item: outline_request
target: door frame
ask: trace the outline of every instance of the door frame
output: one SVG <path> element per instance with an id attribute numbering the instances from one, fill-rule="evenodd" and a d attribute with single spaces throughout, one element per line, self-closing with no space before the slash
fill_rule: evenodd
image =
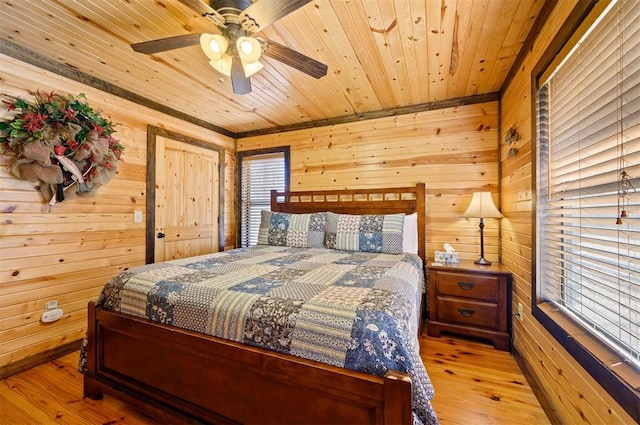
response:
<path id="1" fill-rule="evenodd" d="M 156 198 L 155 194 L 156 184 L 156 170 L 157 138 L 158 136 L 172 139 L 184 143 L 195 145 L 202 148 L 213 150 L 218 152 L 219 162 L 218 166 L 219 180 L 218 236 L 219 242 L 219 250 L 224 250 L 224 183 L 225 161 L 225 150 L 223 147 L 200 140 L 168 130 L 151 125 L 147 125 L 147 166 L 146 171 L 147 175 L 146 182 L 146 234 L 145 257 L 146 264 L 154 263 L 155 239 L 155 212 Z"/>

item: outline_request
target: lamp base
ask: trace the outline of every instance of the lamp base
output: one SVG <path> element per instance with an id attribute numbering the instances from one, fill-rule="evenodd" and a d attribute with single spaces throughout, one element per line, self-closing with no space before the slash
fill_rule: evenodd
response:
<path id="1" fill-rule="evenodd" d="M 483 257 L 482 257 L 475 261 L 474 262 L 475 264 L 482 265 L 491 265 L 492 263 L 488 260 Z"/>

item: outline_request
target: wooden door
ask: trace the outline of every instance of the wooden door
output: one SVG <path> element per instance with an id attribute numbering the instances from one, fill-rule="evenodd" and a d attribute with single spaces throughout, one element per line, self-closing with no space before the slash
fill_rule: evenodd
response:
<path id="1" fill-rule="evenodd" d="M 215 252 L 219 251 L 219 164 L 219 151 L 158 135 L 156 139 L 155 194 L 155 226 L 154 261 L 158 262 Z"/>

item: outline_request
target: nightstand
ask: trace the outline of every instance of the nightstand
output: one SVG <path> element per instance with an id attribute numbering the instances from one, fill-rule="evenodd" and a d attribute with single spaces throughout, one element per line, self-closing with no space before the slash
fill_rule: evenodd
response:
<path id="1" fill-rule="evenodd" d="M 481 338 L 492 341 L 495 348 L 510 351 L 511 317 L 511 288 L 512 274 L 503 265 L 496 263 L 486 266 L 477 265 L 471 261 L 462 261 L 458 264 L 448 264 L 428 263 L 429 311 L 430 318 L 427 325 L 427 335 L 439 337 L 443 331 Z"/>

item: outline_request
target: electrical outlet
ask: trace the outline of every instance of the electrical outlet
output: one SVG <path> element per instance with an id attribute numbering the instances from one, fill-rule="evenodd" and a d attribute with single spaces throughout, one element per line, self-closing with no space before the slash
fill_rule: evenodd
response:
<path id="1" fill-rule="evenodd" d="M 58 308 L 55 309 L 51 310 L 49 310 L 44 312 L 41 317 L 41 321 L 45 323 L 49 323 L 54 322 L 58 320 L 62 317 L 64 313 L 62 309 Z"/>
<path id="2" fill-rule="evenodd" d="M 45 303 L 45 312 L 42 314 L 41 319 L 42 322 L 47 323 L 53 322 L 58 320 L 62 317 L 64 313 L 62 309 L 58 308 L 58 300 L 52 300 Z"/>
<path id="3" fill-rule="evenodd" d="M 517 308 L 518 306 L 518 311 L 517 316 L 520 321 L 524 320 L 523 319 L 523 307 L 522 303 L 518 303 Z"/>

